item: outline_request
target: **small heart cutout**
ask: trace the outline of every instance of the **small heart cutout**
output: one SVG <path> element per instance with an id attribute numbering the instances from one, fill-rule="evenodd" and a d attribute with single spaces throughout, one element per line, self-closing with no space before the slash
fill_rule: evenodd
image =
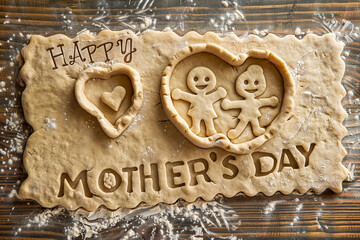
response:
<path id="1" fill-rule="evenodd" d="M 113 92 L 105 92 L 101 95 L 101 99 L 103 103 L 104 103 L 108 106 L 115 111 L 118 111 L 122 102 L 126 95 L 126 91 L 125 88 L 121 86 L 117 86 L 111 91 Z"/>
<path id="2" fill-rule="evenodd" d="M 102 129 L 109 137 L 114 138 L 118 137 L 131 123 L 134 119 L 142 105 L 143 99 L 143 91 L 140 74 L 134 69 L 122 63 L 116 63 L 112 65 L 105 65 L 102 67 L 96 66 L 87 68 L 80 73 L 75 85 L 75 94 L 77 101 L 82 108 L 92 115 L 96 117 Z M 124 75 L 129 77 L 133 91 L 133 95 L 131 98 L 131 104 L 124 114 L 123 114 L 116 119 L 115 123 L 110 122 L 105 116 L 103 112 L 93 103 L 88 98 L 85 93 L 85 86 L 86 82 L 92 79 L 99 79 L 105 81 L 115 75 Z M 113 89 L 112 93 L 105 94 L 105 102 L 103 98 L 104 94 L 102 94 L 101 99 L 104 103 L 110 107 L 116 112 L 119 108 L 126 94 L 125 88 L 118 86 Z"/>

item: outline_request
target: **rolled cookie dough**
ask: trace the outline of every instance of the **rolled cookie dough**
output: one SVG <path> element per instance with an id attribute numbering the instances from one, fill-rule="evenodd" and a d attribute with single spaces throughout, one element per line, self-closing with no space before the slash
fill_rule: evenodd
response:
<path id="1" fill-rule="evenodd" d="M 260 192 L 270 196 L 279 191 L 285 194 L 295 191 L 303 194 L 310 190 L 320 193 L 328 188 L 339 193 L 347 173 L 341 162 L 346 153 L 340 142 L 347 132 L 342 123 L 346 116 L 340 102 L 345 94 L 341 82 L 345 66 L 340 57 L 343 47 L 331 33 L 321 36 L 308 34 L 301 41 L 293 36 L 278 37 L 271 34 L 263 38 L 251 35 L 242 40 L 231 34 L 222 38 L 211 32 L 201 35 L 191 31 L 181 37 L 170 31 L 164 32 L 147 31 L 137 36 L 130 31 L 113 32 L 106 30 L 94 37 L 84 33 L 71 40 L 62 34 L 49 37 L 32 36 L 29 44 L 21 51 L 24 62 L 20 75 L 26 86 L 22 96 L 22 103 L 26 119 L 34 129 L 27 143 L 24 155 L 24 165 L 29 177 L 21 185 L 19 196 L 36 200 L 45 207 L 64 206 L 69 209 L 85 208 L 90 211 L 104 205 L 112 210 L 121 207 L 136 207 L 141 201 L 152 205 L 161 202 L 172 203 L 181 198 L 190 202 L 199 197 L 210 201 L 218 192 L 230 198 L 240 192 L 252 197 Z M 56 119 L 56 128 L 49 128 L 44 121 L 48 118 Z M 115 89 L 121 89 L 121 94 L 113 93 Z"/>

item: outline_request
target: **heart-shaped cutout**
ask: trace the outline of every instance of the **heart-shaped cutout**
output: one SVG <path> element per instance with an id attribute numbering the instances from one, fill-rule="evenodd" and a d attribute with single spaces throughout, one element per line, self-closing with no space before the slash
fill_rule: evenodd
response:
<path id="1" fill-rule="evenodd" d="M 228 151 L 240 154 L 248 153 L 255 149 L 279 132 L 293 109 L 295 89 L 294 82 L 284 61 L 270 51 L 260 50 L 251 50 L 244 54 L 235 55 L 223 48 L 215 44 L 198 44 L 189 46 L 177 53 L 164 70 L 161 89 L 161 96 L 165 112 L 174 125 L 194 144 L 202 148 L 220 147 Z"/>
<path id="2" fill-rule="evenodd" d="M 118 111 L 122 102 L 126 95 L 126 91 L 124 87 L 120 86 L 116 86 L 112 91 L 113 92 L 105 92 L 101 95 L 101 99 L 103 103 L 104 103 L 108 106 L 115 111 Z"/>
<path id="3" fill-rule="evenodd" d="M 75 96 L 80 106 L 90 114 L 96 117 L 102 129 L 109 137 L 114 138 L 118 137 L 130 124 L 134 119 L 139 110 L 142 105 L 143 99 L 143 91 L 140 74 L 134 69 L 122 63 L 116 63 L 112 65 L 105 64 L 102 66 L 94 66 L 86 69 L 80 73 L 75 85 Z M 105 81 L 116 75 L 122 75 L 127 76 L 130 80 L 133 93 L 131 99 L 128 109 L 120 116 L 113 115 L 117 118 L 112 123 L 105 115 L 94 103 L 90 101 L 86 95 L 86 83 L 90 80 L 95 79 Z M 104 103 L 115 111 L 114 115 L 118 111 L 125 96 L 125 89 L 121 86 L 116 86 L 109 95 L 105 94 L 105 102 Z M 122 100 L 120 102 L 118 98 L 122 96 Z M 102 97 L 104 94 L 102 94 L 100 99 L 103 101 Z"/>

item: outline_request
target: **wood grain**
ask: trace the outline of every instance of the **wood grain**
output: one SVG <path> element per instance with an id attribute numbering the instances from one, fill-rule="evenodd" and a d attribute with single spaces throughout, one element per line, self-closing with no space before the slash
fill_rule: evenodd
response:
<path id="1" fill-rule="evenodd" d="M 340 0 L 319 2 L 307 0 L 303 1 L 242 1 L 238 8 L 245 16 L 246 20 L 234 21 L 227 31 L 220 27 L 225 25 L 220 18 L 235 9 L 231 5 L 227 8 L 222 5 L 220 1 L 179 1 L 171 0 L 154 2 L 150 7 L 151 1 L 115 1 L 101 2 L 80 0 L 76 1 L 64 0 L 59 1 L 41 0 L 18 1 L 0 0 L 0 82 L 5 81 L 5 88 L 0 94 L 0 149 L 5 149 L 8 154 L 0 157 L 0 239 L 66 239 L 65 228 L 71 225 L 71 218 L 67 213 L 51 219 L 46 226 L 39 227 L 35 224 L 26 225 L 35 215 L 45 210 L 34 201 L 26 200 L 11 197 L 13 189 L 17 190 L 26 176 L 21 159 L 21 151 L 12 150 L 15 139 L 27 138 L 32 128 L 25 122 L 22 113 L 20 97 L 23 90 L 18 83 L 17 75 L 19 67 L 15 57 L 27 42 L 26 34 L 40 34 L 46 36 L 62 33 L 72 37 L 85 28 L 97 33 L 106 27 L 112 30 L 126 29 L 131 25 L 140 26 L 142 16 L 154 16 L 157 20 L 154 29 L 161 30 L 168 26 L 173 27 L 178 34 L 183 34 L 187 31 L 194 30 L 203 33 L 210 31 L 225 33 L 232 29 L 239 36 L 254 29 L 265 30 L 280 35 L 293 34 L 296 27 L 322 34 L 333 29 L 321 24 L 314 14 L 322 12 L 328 21 L 333 17 L 340 21 L 345 18 L 355 26 L 360 27 L 360 2 Z M 355 165 L 355 180 L 343 183 L 343 193 L 337 194 L 328 191 L 319 195 L 310 194 L 285 196 L 278 194 L 272 197 L 257 196 L 253 197 L 240 196 L 223 200 L 223 205 L 233 210 L 235 216 L 228 219 L 230 224 L 238 225 L 237 230 L 229 230 L 224 226 L 207 228 L 219 237 L 227 237 L 234 236 L 245 239 L 253 238 L 262 239 L 317 238 L 360 239 L 360 123 L 359 118 L 360 108 L 360 71 L 360 39 L 350 42 L 346 42 L 345 51 L 349 51 L 346 61 L 346 72 L 343 82 L 345 89 L 354 93 L 343 98 L 343 105 L 349 116 L 344 122 L 349 133 L 342 142 L 348 153 L 343 162 Z M 183 229 L 192 223 L 173 219 L 174 231 L 183 230 L 179 237 L 187 239 L 194 235 L 194 231 Z M 117 226 L 103 231 L 98 235 L 99 239 L 116 239 L 122 231 L 121 223 Z M 157 229 L 162 227 L 154 224 L 155 238 L 166 239 Z M 278 201 L 273 211 L 266 212 L 266 207 L 272 201 Z M 21 121 L 12 127 L 9 122 L 12 118 Z M 150 239 L 151 234 L 145 231 L 142 239 Z M 218 28 L 209 23 L 210 18 L 219 24 Z M 205 234 L 197 239 L 208 239 L 211 235 Z M 9 164 L 11 157 L 19 158 Z M 24 145 L 25 141 L 19 140 L 20 144 Z M 15 113 L 19 118 L 14 118 Z"/>

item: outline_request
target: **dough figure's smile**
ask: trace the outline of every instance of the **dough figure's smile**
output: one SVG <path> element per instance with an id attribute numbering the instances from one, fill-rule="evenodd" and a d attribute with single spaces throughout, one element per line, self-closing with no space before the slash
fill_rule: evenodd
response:
<path id="1" fill-rule="evenodd" d="M 198 88 L 200 90 L 206 89 L 205 88 L 209 85 L 195 85 L 197 89 Z"/>
<path id="2" fill-rule="evenodd" d="M 245 89 L 245 91 L 251 93 L 255 93 L 258 89 Z"/>

